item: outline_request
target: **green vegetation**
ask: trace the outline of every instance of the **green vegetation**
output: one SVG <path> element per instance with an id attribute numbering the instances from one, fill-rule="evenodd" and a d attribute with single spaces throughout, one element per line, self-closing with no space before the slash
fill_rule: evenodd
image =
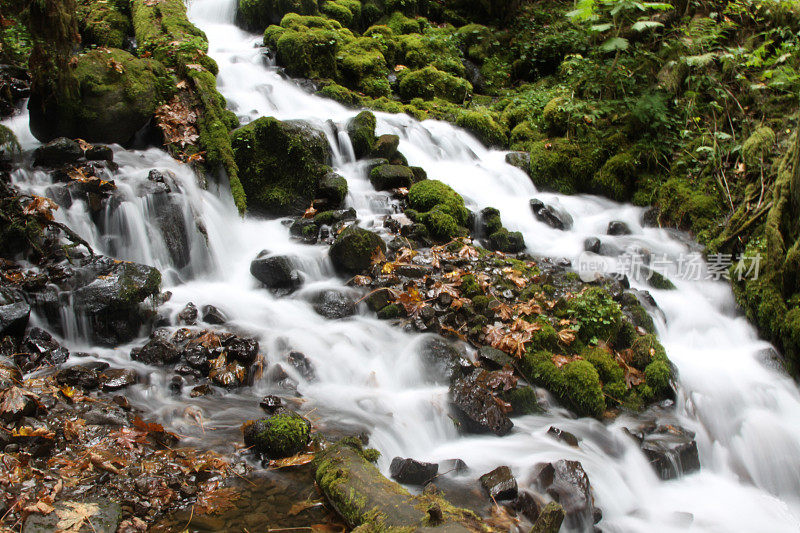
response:
<path id="1" fill-rule="evenodd" d="M 310 438 L 310 423 L 302 417 L 292 412 L 282 412 L 268 418 L 249 422 L 243 427 L 245 438 L 245 444 L 252 447 L 257 453 L 265 455 L 270 458 L 280 458 L 292 456 L 306 448 Z"/>
<path id="2" fill-rule="evenodd" d="M 446 242 L 455 237 L 466 233 L 465 227 L 467 223 L 468 213 L 462 197 L 446 184 L 436 180 L 424 180 L 413 185 L 409 190 L 408 201 L 411 209 L 407 214 L 414 220 L 425 224 L 431 236 L 440 241 Z"/>

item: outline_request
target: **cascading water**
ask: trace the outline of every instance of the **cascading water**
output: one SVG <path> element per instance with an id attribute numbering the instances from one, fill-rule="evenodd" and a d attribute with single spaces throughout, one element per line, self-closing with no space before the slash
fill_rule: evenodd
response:
<path id="1" fill-rule="evenodd" d="M 580 461 L 589 475 L 605 531 L 707 531 L 711 532 L 796 531 L 800 529 L 800 397 L 791 379 L 766 365 L 763 354 L 771 348 L 737 312 L 730 290 L 724 282 L 675 279 L 676 291 L 651 290 L 665 316 L 658 321 L 659 336 L 679 371 L 680 383 L 675 415 L 679 423 L 697 433 L 702 470 L 675 480 L 660 481 L 635 443 L 624 432 L 625 418 L 606 425 L 591 419 L 573 419 L 563 410 L 514 419 L 515 429 L 505 437 L 459 435 L 447 415 L 447 387 L 429 384 L 417 354 L 422 335 L 409 334 L 363 313 L 347 320 L 328 321 L 314 311 L 310 300 L 323 289 L 350 290 L 334 275 L 325 246 L 298 245 L 280 220 L 241 219 L 225 190 L 203 190 L 192 172 L 160 150 L 127 151 L 115 147 L 117 192 L 110 208 L 95 214 L 78 198 L 56 215 L 102 253 L 154 265 L 165 272 L 165 289 L 173 293 L 161 312 L 175 314 L 189 302 L 213 305 L 224 311 L 235 328 L 257 337 L 268 360 L 279 361 L 290 349 L 304 352 L 314 364 L 318 380 L 309 383 L 287 366 L 317 423 L 343 428 L 369 428 L 371 444 L 382 452 L 381 469 L 396 455 L 424 460 L 464 459 L 475 476 L 504 463 L 525 487 L 535 463 L 567 458 Z M 619 249 L 644 250 L 674 258 L 690 249 L 683 235 L 641 226 L 641 209 L 590 196 L 566 196 L 537 192 L 526 175 L 505 162 L 504 153 L 487 149 L 465 132 L 439 121 L 418 122 L 406 116 L 378 114 L 378 132 L 398 134 L 407 160 L 461 193 L 472 208 L 498 207 L 509 230 L 522 231 L 531 253 L 577 260 L 586 237 L 603 235 L 610 220 L 623 220 L 634 230 L 631 235 L 602 238 Z M 349 181 L 348 204 L 357 210 L 361 225 L 381 232 L 381 217 L 393 211 L 390 197 L 371 188 L 363 163 L 356 162 L 343 126 L 356 112 L 306 93 L 269 64 L 255 37 L 233 26 L 235 0 L 194 0 L 189 15 L 208 35 L 211 55 L 219 64 L 219 88 L 244 123 L 260 116 L 307 120 L 325 132 L 333 150 L 336 170 Z M 257 399 L 272 390 L 266 380 L 226 395 L 225 401 L 169 394 L 165 372 L 129 360 L 130 345 L 113 350 L 90 348 L 97 357 L 133 367 L 150 379 L 130 391 L 131 400 L 180 432 L 203 439 L 205 444 L 223 446 L 244 419 L 258 416 Z M 259 287 L 249 272 L 250 261 L 262 250 L 291 255 L 307 280 L 300 292 L 279 298 Z M 165 224 L 183 224 L 186 237 L 182 254 L 160 224 L 163 211 L 139 193 L 152 169 L 166 173 L 172 219 Z M 527 202 L 534 195 L 571 213 L 575 223 L 570 231 L 557 231 L 535 219 Z M 19 188 L 41 195 L 58 195 L 57 187 L 45 172 L 19 170 L 11 177 Z M 24 114 L 7 122 L 27 149 L 35 146 Z M 569 447 L 545 435 L 553 424 L 581 438 L 580 448 Z M 70 348 L 87 349 L 80 324 L 64 325 Z M 182 414 L 187 406 L 201 410 L 211 431 L 205 434 Z"/>

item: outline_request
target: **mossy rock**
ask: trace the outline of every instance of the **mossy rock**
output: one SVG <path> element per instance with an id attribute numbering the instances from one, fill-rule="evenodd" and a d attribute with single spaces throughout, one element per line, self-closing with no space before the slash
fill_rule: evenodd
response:
<path id="1" fill-rule="evenodd" d="M 567 101 L 566 97 L 557 97 L 550 100 L 544 107 L 542 113 L 542 121 L 548 134 L 556 136 L 564 135 L 567 131 L 569 124 L 569 115 L 565 108 Z"/>
<path id="2" fill-rule="evenodd" d="M 623 152 L 613 156 L 606 161 L 594 177 L 593 190 L 597 193 L 618 201 L 624 201 L 629 200 L 633 191 L 635 185 L 637 168 L 635 158 L 629 153 Z"/>
<path id="3" fill-rule="evenodd" d="M 238 0 L 237 21 L 247 29 L 254 31 L 259 31 L 271 24 L 279 24 L 285 15 L 289 13 L 296 13 L 302 15 L 315 15 L 319 10 L 317 0 Z"/>
<path id="4" fill-rule="evenodd" d="M 529 175 L 537 187 L 553 190 L 566 194 L 573 194 L 579 192 L 590 192 L 592 188 L 592 178 L 603 162 L 598 160 L 598 155 L 575 142 L 565 139 L 540 140 L 529 145 L 530 153 Z"/>
<path id="5" fill-rule="evenodd" d="M 509 232 L 502 224 L 499 210 L 489 207 L 481 210 L 481 229 L 488 239 L 488 244 L 490 249 L 506 253 L 519 253 L 525 249 L 525 244 L 523 236 L 520 232 Z"/>
<path id="6" fill-rule="evenodd" d="M 359 25 L 361 17 L 362 6 L 360 0 L 325 0 L 320 9 L 324 15 L 339 22 L 344 26 L 350 28 L 354 28 Z"/>
<path id="7" fill-rule="evenodd" d="M 280 458 L 292 456 L 305 449 L 310 439 L 310 422 L 294 412 L 284 411 L 270 417 L 246 423 L 243 427 L 245 445 L 252 448 L 256 453 L 264 455 L 270 458 Z"/>
<path id="8" fill-rule="evenodd" d="M 159 104 L 163 102 L 171 90 L 172 82 L 163 65 L 153 59 L 140 59 L 123 50 L 113 49 L 102 49 L 90 51 L 77 57 L 77 62 L 71 74 L 75 82 L 75 91 L 58 92 L 53 95 L 32 94 L 29 104 L 31 132 L 41 141 L 48 141 L 56 137 L 81 138 L 91 142 L 124 144 L 129 142 L 137 132 L 149 122 Z"/>
<path id="9" fill-rule="evenodd" d="M 367 156 L 372 150 L 377 139 L 375 134 L 376 122 L 375 115 L 369 111 L 362 111 L 348 122 L 347 127 L 347 131 L 351 141 L 355 155 L 359 159 Z"/>
<path id="10" fill-rule="evenodd" d="M 462 103 L 472 91 L 472 85 L 466 80 L 440 70 L 433 66 L 429 66 L 416 70 L 402 70 L 398 76 L 398 92 L 401 98 L 408 100 L 415 98 L 422 98 L 428 100 L 435 98 L 440 98 L 455 103 Z"/>
<path id="11" fill-rule="evenodd" d="M 280 121 L 272 117 L 262 117 L 232 132 L 231 143 L 240 179 L 248 200 L 248 210 L 271 215 L 299 214 L 305 210 L 316 196 L 322 181 L 329 171 L 330 149 L 325 135 L 302 121 Z"/>
<path id="12" fill-rule="evenodd" d="M 464 204 L 463 198 L 451 188 L 438 180 L 425 180 L 415 184 L 410 188 L 408 197 L 410 209 L 406 214 L 413 220 L 423 223 L 432 237 L 438 241 L 445 242 L 468 233 L 465 227 L 468 221 L 469 213 Z"/>
<path id="13" fill-rule="evenodd" d="M 325 174 L 319 182 L 315 196 L 317 199 L 321 199 L 325 201 L 325 206 L 331 208 L 340 207 L 344 202 L 348 192 L 348 184 L 346 179 L 337 173 L 330 171 Z"/>
<path id="14" fill-rule="evenodd" d="M 336 269 L 347 274 L 358 274 L 370 268 L 375 253 L 386 253 L 386 245 L 379 235 L 370 231 L 354 226 L 349 226 L 340 233 L 329 250 L 329 255 Z"/>
<path id="15" fill-rule="evenodd" d="M 278 63 L 283 66 L 290 75 L 309 78 L 336 77 L 337 67 L 336 59 L 341 40 L 341 36 L 335 30 L 324 28 L 303 26 L 288 28 L 280 26 L 270 26 L 265 33 L 264 44 L 275 50 Z M 308 17 L 309 19 L 318 17 Z"/>
<path id="16" fill-rule="evenodd" d="M 415 19 L 407 17 L 402 13 L 398 11 L 394 11 L 388 18 L 385 23 L 396 35 L 416 33 L 420 33 L 421 30 L 419 21 Z"/>
<path id="17" fill-rule="evenodd" d="M 384 78 L 388 75 L 388 69 L 381 45 L 376 39 L 361 37 L 350 42 L 341 48 L 336 57 L 340 81 L 350 88 L 364 90 L 366 81 Z M 373 97 L 388 96 L 387 94 L 372 94 Z M 385 85 L 388 89 L 388 79 Z"/>
<path id="18" fill-rule="evenodd" d="M 559 368 L 552 362 L 552 353 L 545 351 L 527 353 L 520 364 L 525 377 L 532 383 L 545 388 L 555 395 L 558 399 L 580 416 L 601 417 L 605 409 L 605 402 L 598 373 L 592 364 L 584 360 L 575 360 Z"/>
<path id="19" fill-rule="evenodd" d="M 415 181 L 415 176 L 413 170 L 407 166 L 397 165 L 385 164 L 373 168 L 370 173 L 370 181 L 376 190 L 382 191 L 404 187 L 409 188 Z"/>
<path id="20" fill-rule="evenodd" d="M 399 136 L 386 134 L 379 136 L 373 146 L 372 152 L 370 154 L 372 158 L 386 159 L 390 161 L 396 157 L 399 144 Z"/>
<path id="21" fill-rule="evenodd" d="M 632 343 L 631 348 L 632 356 L 631 365 L 640 370 L 644 370 L 651 362 L 659 360 L 666 361 L 667 357 L 665 350 L 654 334 L 647 334 L 636 338 Z"/>
<path id="22" fill-rule="evenodd" d="M 488 111 L 465 110 L 456 117 L 456 124 L 470 132 L 485 144 L 489 146 L 502 148 L 508 146 L 508 132 L 506 128 L 495 120 Z"/>
<path id="23" fill-rule="evenodd" d="M 78 3 L 76 12 L 78 19 L 78 25 L 81 36 L 81 44 L 85 46 L 94 46 L 124 49 L 127 40 L 133 33 L 132 23 L 129 15 L 121 11 L 114 2 L 101 2 L 82 0 Z"/>
<path id="24" fill-rule="evenodd" d="M 748 170 L 755 170 L 770 161 L 770 154 L 776 143 L 776 135 L 773 129 L 766 126 L 762 126 L 758 128 L 747 138 L 742 146 L 742 156 Z"/>

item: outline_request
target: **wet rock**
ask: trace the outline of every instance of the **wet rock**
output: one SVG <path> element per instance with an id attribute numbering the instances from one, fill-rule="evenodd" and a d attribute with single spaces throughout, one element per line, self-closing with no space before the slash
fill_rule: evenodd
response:
<path id="1" fill-rule="evenodd" d="M 545 203 L 538 199 L 531 199 L 530 206 L 537 219 L 555 229 L 564 230 L 570 230 L 573 224 L 573 219 L 566 211 Z"/>
<path id="2" fill-rule="evenodd" d="M 254 339 L 246 337 L 230 336 L 222 341 L 222 345 L 228 357 L 248 367 L 256 361 L 259 351 L 259 343 Z"/>
<path id="3" fill-rule="evenodd" d="M 212 305 L 206 305 L 202 307 L 202 321 L 208 324 L 217 325 L 223 324 L 227 322 L 227 318 L 223 312 L 216 307 Z"/>
<path id="4" fill-rule="evenodd" d="M 552 426 L 547 431 L 548 435 L 570 446 L 574 447 L 578 447 L 579 440 L 576 436 L 569 432 L 568 432 L 556 427 Z"/>
<path id="5" fill-rule="evenodd" d="M 113 161 L 113 150 L 109 146 L 103 145 L 91 145 L 84 153 L 86 159 L 92 161 Z"/>
<path id="6" fill-rule="evenodd" d="M 77 142 L 65 137 L 59 137 L 38 148 L 34 152 L 34 165 L 39 166 L 47 166 L 52 167 L 77 162 L 83 155 L 83 151 Z"/>
<path id="7" fill-rule="evenodd" d="M 199 313 L 197 308 L 194 303 L 190 302 L 177 314 L 177 320 L 179 325 L 196 325 Z"/>
<path id="8" fill-rule="evenodd" d="M 376 122 L 374 114 L 369 111 L 362 111 L 348 122 L 347 129 L 356 158 L 361 159 L 368 155 L 371 150 L 376 140 L 375 132 Z"/>
<path id="9" fill-rule="evenodd" d="M 297 414 L 282 408 L 270 417 L 245 423 L 242 427 L 245 445 L 252 448 L 254 452 L 272 458 L 278 458 L 292 456 L 303 450 L 309 442 L 311 425 L 309 421 Z"/>
<path id="10" fill-rule="evenodd" d="M 331 289 L 332 290 L 325 290 L 316 295 L 313 300 L 313 306 L 315 311 L 322 316 L 329 319 L 340 319 L 354 315 L 356 311 L 356 303 L 346 295 L 340 291 Z"/>
<path id="11" fill-rule="evenodd" d="M 289 364 L 305 379 L 309 381 L 314 380 L 316 377 L 315 371 L 311 362 L 303 353 L 294 351 L 288 354 L 287 359 Z"/>
<path id="12" fill-rule="evenodd" d="M 268 395 L 263 397 L 259 404 L 260 407 L 269 413 L 273 413 L 284 405 L 280 397 L 273 395 Z"/>
<path id="13" fill-rule="evenodd" d="M 134 348 L 131 352 L 131 359 L 152 365 L 164 365 L 177 363 L 180 360 L 181 352 L 178 347 L 169 342 L 159 338 L 152 338 L 148 343 L 139 348 Z"/>
<path id="14" fill-rule="evenodd" d="M 632 230 L 630 228 L 627 223 L 617 220 L 612 220 L 608 225 L 607 234 L 614 236 L 628 235 L 632 234 Z"/>
<path id="15" fill-rule="evenodd" d="M 299 272 L 293 268 L 292 261 L 288 256 L 278 255 L 269 255 L 268 252 L 262 252 L 251 262 L 250 269 L 251 274 L 268 288 L 273 289 L 295 289 L 302 285 L 302 278 Z"/>
<path id="16" fill-rule="evenodd" d="M 700 464 L 697 444 L 694 438 L 694 433 L 675 425 L 669 424 L 639 430 L 639 436 L 640 446 L 661 479 L 667 480 L 676 478 L 680 476 L 700 469 Z"/>
<path id="17" fill-rule="evenodd" d="M 506 353 L 490 346 L 481 346 L 478 351 L 478 358 L 489 367 L 492 368 L 514 367 L 514 360 Z"/>
<path id="18" fill-rule="evenodd" d="M 383 240 L 377 234 L 355 226 L 351 226 L 344 229 L 338 236 L 329 250 L 329 255 L 334 266 L 337 270 L 349 274 L 358 274 L 368 269 L 371 265 L 373 256 L 377 253 L 386 253 L 386 246 Z"/>
<path id="19" fill-rule="evenodd" d="M 369 175 L 370 181 L 375 189 L 379 191 L 383 191 L 400 188 L 409 188 L 416 180 L 414 173 L 409 167 L 400 165 L 385 164 L 372 169 Z"/>
<path id="20" fill-rule="evenodd" d="M 87 424 L 93 425 L 110 426 L 122 426 L 127 425 L 126 417 L 117 410 L 110 410 L 106 408 L 94 407 L 82 415 Z"/>
<path id="21" fill-rule="evenodd" d="M 55 505 L 55 510 L 48 514 L 32 514 L 26 519 L 23 529 L 23 533 L 47 533 L 62 530 L 68 530 L 75 533 L 116 533 L 122 519 L 122 509 L 118 503 L 102 499 L 92 499 L 80 501 L 58 501 Z M 65 520 L 70 520 L 66 517 L 75 517 L 68 528 L 61 523 Z"/>
<path id="22" fill-rule="evenodd" d="M 105 369 L 99 368 L 95 365 L 75 365 L 61 370 L 56 374 L 56 379 L 59 383 L 88 390 L 92 390 L 99 387 L 99 383 L 98 372 Z M 104 363 L 107 368 L 108 364 Z"/>
<path id="23" fill-rule="evenodd" d="M 461 355 L 459 351 L 449 342 L 439 337 L 431 337 L 424 340 L 420 347 L 420 358 L 424 365 L 427 371 L 427 376 L 432 382 L 441 384 L 450 383 L 455 379 L 464 375 L 468 369 L 472 367 L 471 363 Z"/>
<path id="24" fill-rule="evenodd" d="M 544 505 L 540 497 L 538 497 L 531 492 L 522 490 L 518 494 L 516 498 L 511 502 L 511 506 L 516 512 L 521 514 L 532 522 L 535 522 L 539 516 Z"/>
<path id="25" fill-rule="evenodd" d="M 342 205 L 348 193 L 348 187 L 346 179 L 336 173 L 331 171 L 326 173 L 320 180 L 316 194 L 316 198 L 323 200 L 326 207 L 331 208 L 338 207 Z"/>
<path id="26" fill-rule="evenodd" d="M 600 239 L 596 237 L 591 237 L 584 240 L 583 246 L 585 251 L 597 254 L 599 254 L 601 249 L 601 244 L 602 244 Z"/>
<path id="27" fill-rule="evenodd" d="M 580 462 L 565 460 L 560 460 L 553 463 L 543 463 L 536 466 L 535 483 L 539 489 L 545 492 L 562 506 L 565 513 L 568 527 L 578 528 L 595 523 L 596 514 L 589 479 Z"/>
<path id="28" fill-rule="evenodd" d="M 565 511 L 562 506 L 555 502 L 549 502 L 542 510 L 532 528 L 530 533 L 557 533 L 561 530 L 561 526 L 565 517 Z"/>
<path id="29" fill-rule="evenodd" d="M 135 384 L 138 382 L 138 375 L 133 369 L 120 369 L 110 368 L 100 373 L 98 377 L 101 389 L 107 392 L 119 390 Z"/>
<path id="30" fill-rule="evenodd" d="M 390 290 L 386 289 L 376 289 L 369 294 L 365 300 L 370 310 L 377 312 L 389 305 L 394 301 L 394 297 Z"/>
<path id="31" fill-rule="evenodd" d="M 168 387 L 170 391 L 171 391 L 173 395 L 177 395 L 181 394 L 184 383 L 184 378 L 179 375 L 175 375 L 171 377 Z"/>
<path id="32" fill-rule="evenodd" d="M 184 214 L 184 209 L 182 201 L 176 193 L 168 195 L 157 195 L 151 198 L 152 211 L 155 224 L 159 229 L 173 264 L 179 269 L 186 267 L 190 263 L 191 255 L 189 236 L 189 232 Z"/>
<path id="33" fill-rule="evenodd" d="M 9 335 L 16 337 L 21 337 L 27 326 L 30 315 L 31 309 L 30 305 L 23 301 L 17 301 L 4 305 L 0 305 L 0 338 Z"/>
<path id="34" fill-rule="evenodd" d="M 384 134 L 379 136 L 375 142 L 370 156 L 376 158 L 381 158 L 389 160 L 392 160 L 397 152 L 399 145 L 399 135 Z"/>
<path id="35" fill-rule="evenodd" d="M 517 482 L 508 466 L 500 466 L 492 471 L 481 476 L 479 479 L 482 486 L 493 499 L 498 500 L 510 500 L 516 498 L 518 493 L 518 487 Z"/>
<path id="36" fill-rule="evenodd" d="M 247 369 L 236 360 L 230 360 L 224 353 L 209 363 L 211 368 L 207 376 L 217 385 L 227 388 L 234 388 L 242 385 L 247 382 L 248 373 Z"/>
<path id="37" fill-rule="evenodd" d="M 37 327 L 33 327 L 29 331 L 20 345 L 19 352 L 15 354 L 15 362 L 23 372 L 27 372 L 39 367 L 57 365 L 64 363 L 69 356 L 69 352 L 64 348 L 46 331 Z"/>
<path id="38" fill-rule="evenodd" d="M 499 436 L 507 434 L 513 426 L 512 421 L 500 406 L 487 381 L 491 378 L 490 373 L 484 370 L 476 370 L 467 376 L 457 379 L 450 388 L 451 404 L 456 418 L 465 431 L 478 433 L 491 432 Z"/>
<path id="39" fill-rule="evenodd" d="M 394 457 L 390 466 L 390 474 L 392 478 L 403 484 L 416 485 L 423 485 L 432 479 L 438 472 L 438 464 L 423 462 L 408 458 Z"/>
<path id="40" fill-rule="evenodd" d="M 213 394 L 213 389 L 207 384 L 204 384 L 193 387 L 190 392 L 190 397 L 194 398 L 198 397 L 207 396 Z"/>
<path id="41" fill-rule="evenodd" d="M 648 227 L 660 227 L 659 219 L 661 214 L 660 209 L 652 205 L 643 212 L 641 222 L 643 226 Z"/>
<path id="42" fill-rule="evenodd" d="M 445 460 L 440 462 L 440 468 L 443 474 L 452 473 L 456 475 L 460 475 L 469 472 L 469 468 L 463 460 L 457 458 L 455 459 L 451 459 Z"/>
<path id="43" fill-rule="evenodd" d="M 529 172 L 530 164 L 530 153 L 518 151 L 519 152 L 510 152 L 506 154 L 505 159 L 506 163 L 510 165 L 514 166 L 522 170 L 527 173 Z"/>

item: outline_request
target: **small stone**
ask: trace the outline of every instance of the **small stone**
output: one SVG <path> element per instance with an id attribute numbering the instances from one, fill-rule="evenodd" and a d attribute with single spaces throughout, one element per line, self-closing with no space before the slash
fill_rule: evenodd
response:
<path id="1" fill-rule="evenodd" d="M 109 146 L 103 145 L 93 145 L 86 150 L 84 154 L 87 160 L 94 161 L 113 161 L 113 150 Z"/>
<path id="2" fill-rule="evenodd" d="M 190 393 L 190 397 L 194 398 L 213 394 L 213 389 L 207 384 L 203 384 L 193 387 Z"/>
<path id="3" fill-rule="evenodd" d="M 315 372 L 311 362 L 304 353 L 293 351 L 286 357 L 289 363 L 302 377 L 308 381 L 313 381 L 316 377 Z"/>
<path id="4" fill-rule="evenodd" d="M 394 457 L 390 466 L 390 475 L 400 483 L 414 485 L 423 485 L 432 479 L 438 473 L 438 464 L 423 462 L 408 458 Z"/>
<path id="5" fill-rule="evenodd" d="M 548 429 L 547 434 L 550 436 L 573 447 L 578 447 L 578 440 L 576 436 L 568 432 L 552 426 Z"/>
<path id="6" fill-rule="evenodd" d="M 138 381 L 138 375 L 133 369 L 112 369 L 114 368 L 103 371 L 99 376 L 99 380 L 101 389 L 106 392 L 119 390 L 137 383 Z"/>
<path id="7" fill-rule="evenodd" d="M 227 322 L 227 318 L 223 312 L 216 307 L 212 305 L 205 305 L 202 309 L 202 321 L 208 324 L 219 325 L 223 324 Z"/>
<path id="8" fill-rule="evenodd" d="M 259 404 L 261 408 L 270 413 L 274 412 L 281 407 L 282 407 L 283 403 L 280 397 L 273 395 L 268 395 L 263 397 Z"/>
<path id="9" fill-rule="evenodd" d="M 632 234 L 632 230 L 630 228 L 627 223 L 618 220 L 614 220 L 608 223 L 607 234 L 613 236 L 628 235 Z"/>
<path id="10" fill-rule="evenodd" d="M 198 310 L 196 306 L 190 301 L 177 315 L 178 325 L 196 325 L 198 317 Z"/>
<path id="11" fill-rule="evenodd" d="M 516 498 L 518 493 L 518 487 L 517 482 L 508 466 L 501 466 L 480 477 L 480 482 L 484 489 L 496 500 L 508 500 Z"/>

